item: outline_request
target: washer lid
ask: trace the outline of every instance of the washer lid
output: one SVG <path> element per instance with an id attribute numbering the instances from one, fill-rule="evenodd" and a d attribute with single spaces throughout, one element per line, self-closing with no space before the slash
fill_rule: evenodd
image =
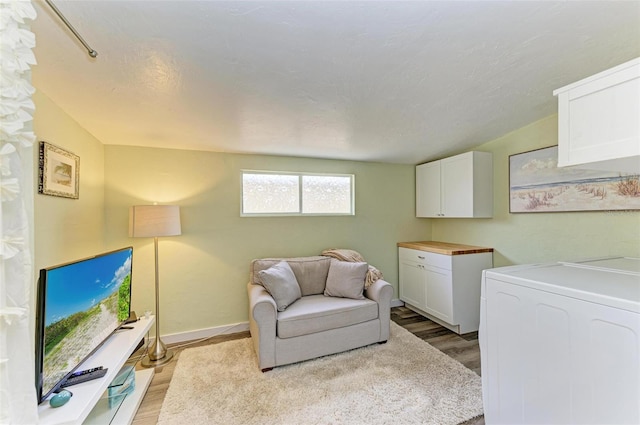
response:
<path id="1" fill-rule="evenodd" d="M 640 259 L 634 258 L 617 257 L 612 258 L 588 260 L 576 262 L 563 262 L 547 264 L 515 266 L 486 270 L 486 278 L 515 284 L 605 305 L 630 311 L 640 313 Z"/>
<path id="2" fill-rule="evenodd" d="M 631 272 L 629 273 L 640 275 L 640 258 L 624 257 L 614 257 L 610 258 L 596 259 L 572 262 L 560 262 L 560 264 L 576 267 L 582 267 L 599 269 L 612 271 L 615 272 Z"/>

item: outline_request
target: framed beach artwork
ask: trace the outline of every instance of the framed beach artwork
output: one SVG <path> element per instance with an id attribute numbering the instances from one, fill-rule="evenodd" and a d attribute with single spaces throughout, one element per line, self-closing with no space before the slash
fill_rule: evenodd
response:
<path id="1" fill-rule="evenodd" d="M 570 212 L 583 211 L 640 210 L 640 175 L 620 172 L 608 172 L 569 167 L 557 168 L 558 146 L 545 148 L 509 156 L 509 203 L 510 213 Z"/>
<path id="2" fill-rule="evenodd" d="M 46 142 L 40 142 L 39 161 L 39 176 L 38 193 L 48 195 L 77 199 L 79 198 L 79 157 L 76 155 L 61 148 Z"/>

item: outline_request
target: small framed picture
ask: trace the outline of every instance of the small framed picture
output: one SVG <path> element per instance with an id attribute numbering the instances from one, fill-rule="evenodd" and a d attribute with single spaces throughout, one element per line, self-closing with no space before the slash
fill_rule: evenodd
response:
<path id="1" fill-rule="evenodd" d="M 49 143 L 41 141 L 39 149 L 39 176 L 38 193 L 48 195 L 77 199 L 79 198 L 79 156 L 65 150 Z"/>

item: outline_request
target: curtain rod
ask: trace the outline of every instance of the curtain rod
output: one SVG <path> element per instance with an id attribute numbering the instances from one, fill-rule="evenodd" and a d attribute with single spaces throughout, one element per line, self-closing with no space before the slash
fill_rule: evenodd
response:
<path id="1" fill-rule="evenodd" d="M 58 16 L 68 28 L 81 43 L 87 50 L 89 56 L 93 58 L 97 57 L 98 52 L 91 48 L 83 38 L 59 10 L 54 4 L 52 0 L 45 0 L 46 2 L 51 8 Z"/>

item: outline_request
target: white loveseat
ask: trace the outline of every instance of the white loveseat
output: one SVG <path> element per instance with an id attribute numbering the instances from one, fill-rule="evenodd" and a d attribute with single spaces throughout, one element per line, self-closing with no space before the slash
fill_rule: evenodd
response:
<path id="1" fill-rule="evenodd" d="M 252 337 L 260 368 L 263 372 L 276 367 L 377 343 L 387 342 L 390 330 L 390 305 L 393 291 L 389 282 L 379 279 L 364 290 L 364 279 L 361 299 L 353 289 L 353 267 L 344 262 L 324 256 L 295 258 L 274 258 L 253 260 L 250 269 L 250 280 L 248 284 L 250 332 Z M 300 289 L 300 298 L 285 305 L 275 299 L 265 287 L 270 287 L 271 292 L 278 291 L 278 287 L 265 285 L 266 275 L 284 260 L 295 276 Z M 345 293 L 341 285 L 342 275 L 350 287 Z"/>

